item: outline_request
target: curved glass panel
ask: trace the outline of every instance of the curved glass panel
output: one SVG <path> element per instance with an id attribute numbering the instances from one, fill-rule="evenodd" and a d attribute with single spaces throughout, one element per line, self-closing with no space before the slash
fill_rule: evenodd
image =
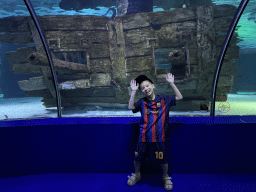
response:
<path id="1" fill-rule="evenodd" d="M 130 84 L 132 80 L 142 74 L 150 78 L 155 84 L 154 95 L 182 95 L 183 100 L 177 100 L 176 105 L 171 108 L 170 115 L 175 116 L 209 116 L 209 104 L 211 96 L 212 81 L 217 62 L 217 58 L 232 20 L 240 1 L 215 1 L 207 0 L 203 1 L 127 0 L 114 0 L 88 1 L 76 0 L 72 1 L 64 0 L 36 0 L 31 1 L 38 16 L 53 58 L 60 88 L 62 112 L 63 117 L 72 116 L 140 116 L 140 113 L 134 113 L 127 108 L 132 93 Z M 166 78 L 168 73 L 173 73 L 175 86 L 171 86 Z M 146 95 L 139 90 L 135 94 L 135 102 Z M 52 100 L 43 96 L 46 106 L 50 106 Z M 226 80 L 232 84 L 232 79 Z"/>
<path id="2" fill-rule="evenodd" d="M 56 102 L 53 96 L 56 90 L 51 88 L 52 77 L 49 66 L 48 61 L 43 63 L 38 60 L 35 62 L 35 56 L 38 54 L 44 54 L 44 50 L 36 28 L 27 8 L 23 0 L 18 0 L 14 1 L 2 1 L 0 11 L 0 58 L 1 62 L 0 67 L 1 74 L 0 79 L 0 120 L 26 119 L 52 117 L 57 117 L 56 110 Z M 52 98 L 51 108 L 46 109 L 45 105 L 44 98 Z M 47 57 L 42 59 L 47 60 Z M 47 78 L 45 74 L 48 74 Z"/>
<path id="3" fill-rule="evenodd" d="M 228 47 L 220 73 L 220 77 L 217 88 L 216 97 L 216 105 L 215 109 L 219 112 L 219 116 L 246 115 L 256 115 L 255 107 L 256 105 L 256 88 L 255 90 L 256 74 L 255 62 L 256 52 L 255 46 L 256 40 L 256 35 L 255 31 L 256 25 L 256 21 L 255 17 L 256 13 L 256 1 L 249 1 L 237 25 L 235 33 L 233 35 Z"/>

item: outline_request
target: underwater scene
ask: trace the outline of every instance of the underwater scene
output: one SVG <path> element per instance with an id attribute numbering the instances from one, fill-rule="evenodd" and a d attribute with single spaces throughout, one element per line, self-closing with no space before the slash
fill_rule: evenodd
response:
<path id="1" fill-rule="evenodd" d="M 127 107 L 132 93 L 131 82 L 140 75 L 145 75 L 153 82 L 155 89 L 149 93 L 155 95 L 178 95 L 167 80 L 167 74 L 172 74 L 174 78 L 174 84 L 182 96 L 170 110 L 170 116 L 209 116 L 210 112 L 212 88 L 218 59 L 231 23 L 241 1 L 236 0 L 99 0 L 30 0 L 38 19 L 49 49 L 57 80 L 57 85 L 60 95 L 62 117 L 115 117 L 119 116 L 140 117 L 141 113 L 134 113 Z M 53 73 L 38 30 L 23 0 L 0 1 L 0 120 L 45 118 L 57 117 L 57 98 Z M 256 48 L 256 1 L 251 0 L 246 6 L 233 34 L 224 58 L 221 68 L 216 91 L 215 110 L 215 116 L 256 115 Z M 138 89 L 135 96 L 135 102 L 147 95 Z"/>

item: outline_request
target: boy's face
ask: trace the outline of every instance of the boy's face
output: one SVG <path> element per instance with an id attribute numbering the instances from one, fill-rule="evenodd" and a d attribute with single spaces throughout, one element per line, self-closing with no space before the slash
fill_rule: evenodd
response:
<path id="1" fill-rule="evenodd" d="M 153 93 L 153 89 L 155 88 L 154 84 L 153 84 L 146 80 L 147 81 L 143 81 L 140 85 L 140 88 L 143 93 L 147 96 L 149 96 Z"/>

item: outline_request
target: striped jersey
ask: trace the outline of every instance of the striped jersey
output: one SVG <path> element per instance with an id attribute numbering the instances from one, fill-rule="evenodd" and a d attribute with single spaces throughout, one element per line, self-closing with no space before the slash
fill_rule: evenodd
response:
<path id="1" fill-rule="evenodd" d="M 175 95 L 156 95 L 154 100 L 150 101 L 148 101 L 146 97 L 140 99 L 136 102 L 134 103 L 135 109 L 132 110 L 133 113 L 141 112 L 140 127 L 140 131 L 139 142 L 165 142 L 166 138 L 166 133 L 167 127 L 169 123 L 169 110 L 171 106 L 175 106 L 176 102 Z"/>

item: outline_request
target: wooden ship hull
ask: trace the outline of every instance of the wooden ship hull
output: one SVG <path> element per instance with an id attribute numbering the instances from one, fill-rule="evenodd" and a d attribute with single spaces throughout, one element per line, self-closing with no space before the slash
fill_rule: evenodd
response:
<path id="1" fill-rule="evenodd" d="M 184 8 L 167 11 L 139 13 L 117 17 L 113 19 L 101 16 L 54 15 L 38 17 L 52 55 L 55 69 L 57 73 L 63 107 L 92 103 L 128 104 L 130 96 L 130 81 L 139 75 L 144 74 L 151 78 L 156 86 L 155 94 L 175 94 L 165 79 L 167 73 L 172 73 L 175 77 L 175 84 L 183 96 L 183 105 L 178 108 L 184 108 L 193 103 L 197 103 L 203 100 L 210 102 L 213 77 L 219 55 L 231 22 L 237 8 L 231 5 L 215 5 L 213 6 L 201 6 L 190 8 Z M 36 74 L 39 76 L 18 82 L 21 89 L 30 97 L 43 97 L 43 102 L 46 107 L 56 106 L 55 92 L 47 58 L 35 27 L 30 17 L 23 17 L 8 17 L 0 19 L 0 41 L 9 43 L 36 44 L 32 47 L 20 48 L 16 51 L 6 53 L 7 60 L 11 64 L 10 69 L 13 73 Z M 235 60 L 239 58 L 238 36 L 235 32 L 225 57 L 218 84 L 216 101 L 225 101 L 232 88 L 233 78 L 237 71 Z M 138 91 L 135 98 L 137 100 L 144 96 Z"/>

